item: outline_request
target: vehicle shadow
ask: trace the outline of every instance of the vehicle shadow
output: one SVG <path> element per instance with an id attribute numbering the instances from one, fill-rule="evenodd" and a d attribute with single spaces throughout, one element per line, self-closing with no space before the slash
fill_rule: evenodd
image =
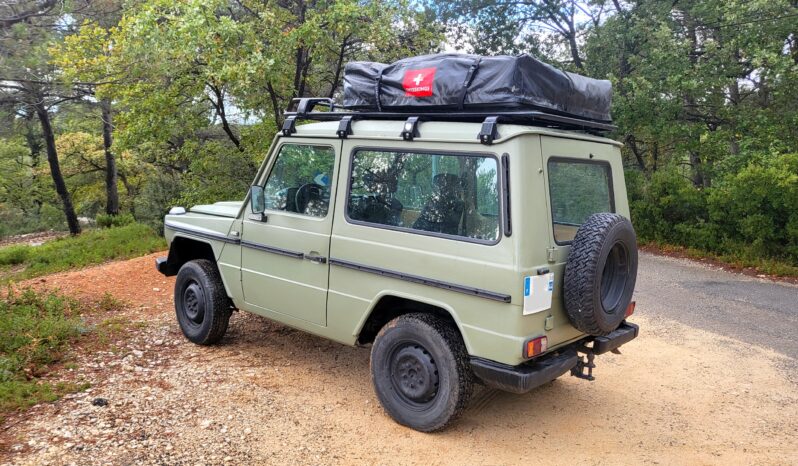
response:
<path id="1" fill-rule="evenodd" d="M 368 424 L 386 424 L 390 428 L 398 428 L 390 418 L 382 413 L 372 389 L 369 368 L 369 347 L 349 347 L 271 321 L 262 317 L 241 312 L 234 316 L 228 334 L 214 351 L 213 357 L 232 358 L 228 363 L 237 363 L 258 373 L 257 377 L 271 379 L 265 386 L 300 395 L 310 392 L 318 396 L 319 390 L 329 397 L 325 400 L 313 395 L 311 402 L 321 405 L 332 403 L 372 407 L 364 421 Z M 591 386 L 584 381 L 563 382 L 567 375 L 523 395 L 509 393 L 475 384 L 472 400 L 460 421 L 445 432 L 455 432 L 472 429 L 476 424 L 482 427 L 499 426 L 506 430 L 508 419 L 517 419 L 518 427 L 537 424 L 540 420 L 563 410 L 565 406 L 577 405 L 588 400 L 585 391 Z M 274 374 L 274 368 L 278 368 L 279 376 Z"/>

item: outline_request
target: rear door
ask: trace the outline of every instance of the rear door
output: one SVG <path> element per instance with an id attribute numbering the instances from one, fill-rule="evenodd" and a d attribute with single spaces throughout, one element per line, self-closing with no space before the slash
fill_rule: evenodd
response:
<path id="1" fill-rule="evenodd" d="M 588 141 L 550 137 L 541 137 L 542 160 L 546 171 L 546 189 L 549 199 L 551 226 L 550 244 L 556 253 L 556 262 L 560 263 L 566 260 L 568 248 L 581 224 L 592 214 L 600 212 L 617 212 L 628 216 L 625 199 L 619 207 L 614 188 L 618 182 L 623 183 L 623 175 L 620 171 L 620 155 L 615 146 Z"/>
<path id="2" fill-rule="evenodd" d="M 291 138 L 290 142 L 283 142 L 276 150 L 277 156 L 259 183 L 265 190 L 266 207 L 265 216 L 245 214 L 242 235 L 242 284 L 245 302 L 258 309 L 322 326 L 326 325 L 326 308 L 329 272 L 329 251 L 333 209 L 335 172 L 341 143 L 327 144 L 311 139 Z"/>

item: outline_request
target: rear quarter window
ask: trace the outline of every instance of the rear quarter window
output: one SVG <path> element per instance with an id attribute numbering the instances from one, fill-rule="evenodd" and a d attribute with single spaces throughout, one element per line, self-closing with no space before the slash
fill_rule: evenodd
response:
<path id="1" fill-rule="evenodd" d="M 488 155 L 465 153 L 433 153 L 362 149 L 354 152 L 347 208 L 348 217 L 351 221 L 421 234 L 448 237 L 486 243 L 498 242 L 500 232 L 498 164 L 496 158 Z"/>
<path id="2" fill-rule="evenodd" d="M 551 158 L 548 163 L 548 170 L 552 217 L 555 242 L 559 244 L 566 244 L 571 242 L 575 236 L 578 229 L 591 214 L 602 212 L 614 212 L 610 165 L 606 162 L 556 158 Z"/>

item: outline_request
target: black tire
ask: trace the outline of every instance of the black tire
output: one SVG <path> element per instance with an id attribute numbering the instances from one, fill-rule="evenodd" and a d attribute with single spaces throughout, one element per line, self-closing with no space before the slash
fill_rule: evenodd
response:
<path id="1" fill-rule="evenodd" d="M 180 327 L 185 337 L 194 343 L 202 345 L 210 345 L 219 341 L 224 335 L 228 327 L 231 310 L 230 303 L 220 276 L 215 264 L 207 259 L 197 259 L 185 263 L 180 269 L 176 278 L 174 299 L 177 319 Z"/>
<path id="2" fill-rule="evenodd" d="M 458 331 L 444 320 L 429 314 L 405 314 L 390 321 L 380 330 L 372 346 L 370 364 L 372 379 L 376 394 L 386 413 L 398 423 L 423 432 L 430 432 L 442 429 L 456 419 L 465 409 L 473 391 L 473 375 L 469 365 L 467 352 Z"/>
<path id="3" fill-rule="evenodd" d="M 610 213 L 592 214 L 579 229 L 571 245 L 564 274 L 564 304 L 572 325 L 583 332 L 592 335 L 605 335 L 616 329 L 625 318 L 625 311 L 631 300 L 635 285 L 638 262 L 636 236 L 630 221 L 621 215 Z"/>

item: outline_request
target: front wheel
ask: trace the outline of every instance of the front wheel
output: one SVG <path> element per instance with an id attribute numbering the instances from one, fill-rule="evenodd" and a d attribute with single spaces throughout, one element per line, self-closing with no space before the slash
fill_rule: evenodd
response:
<path id="1" fill-rule="evenodd" d="M 210 345 L 219 341 L 224 335 L 228 327 L 231 310 L 226 292 L 218 271 L 214 263 L 204 258 L 187 262 L 180 268 L 176 278 L 174 299 L 177 319 L 184 336 L 194 343 L 202 345 Z"/>
<path id="2" fill-rule="evenodd" d="M 373 386 L 384 409 L 396 422 L 422 432 L 441 430 L 458 417 L 467 406 L 473 387 L 473 377 L 468 362 L 467 352 L 459 334 L 453 326 L 438 317 L 427 314 L 405 314 L 387 323 L 378 334 L 372 347 L 370 364 Z"/>

